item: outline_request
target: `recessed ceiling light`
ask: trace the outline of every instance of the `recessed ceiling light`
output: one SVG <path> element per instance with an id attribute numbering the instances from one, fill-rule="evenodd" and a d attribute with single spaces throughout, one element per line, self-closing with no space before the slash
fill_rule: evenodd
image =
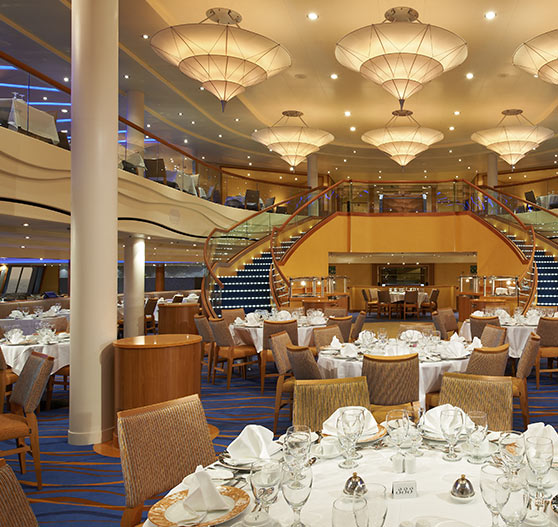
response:
<path id="1" fill-rule="evenodd" d="M 425 175 L 424 177 L 426 180 L 427 176 L 427 175 Z"/>
<path id="2" fill-rule="evenodd" d="M 202 156 L 202 160 L 205 160 L 205 156 Z"/>
<path id="3" fill-rule="evenodd" d="M 149 128 L 152 126 L 149 124 L 147 124 L 146 127 Z"/>
<path id="4" fill-rule="evenodd" d="M 469 170 L 472 168 L 469 166 L 466 168 Z"/>
<path id="5" fill-rule="evenodd" d="M 450 153 L 454 152 L 450 149 L 449 152 Z"/>
<path id="6" fill-rule="evenodd" d="M 539 77 L 538 74 L 534 74 L 534 76 L 533 74 L 534 78 L 538 78 Z"/>
<path id="7" fill-rule="evenodd" d="M 68 113 L 68 110 L 64 108 L 64 109 L 61 110 L 62 113 Z"/>
<path id="8" fill-rule="evenodd" d="M 355 126 L 351 126 L 350 129 L 351 132 L 355 132 L 356 131 L 356 127 Z"/>
<path id="9" fill-rule="evenodd" d="M 184 114 L 182 112 L 178 112 L 178 115 L 181 116 Z"/>
<path id="10" fill-rule="evenodd" d="M 30 239 L 30 236 L 25 236 L 25 239 Z"/>
<path id="11" fill-rule="evenodd" d="M 28 223 L 24 223 L 23 225 L 24 227 L 28 227 L 30 225 Z"/>
<path id="12" fill-rule="evenodd" d="M 319 17 L 320 16 L 316 13 L 314 12 L 310 12 L 306 15 L 309 20 L 314 21 L 318 19 Z"/>
<path id="13" fill-rule="evenodd" d="M 450 126 L 449 129 L 450 131 L 454 131 L 455 129 L 455 127 L 454 126 Z"/>
<path id="14" fill-rule="evenodd" d="M 454 115 L 456 116 L 460 115 L 460 111 L 459 110 L 455 110 L 457 111 L 454 111 Z"/>
<path id="15" fill-rule="evenodd" d="M 23 245 L 22 244 L 21 249 L 25 249 L 25 246 Z"/>
<path id="16" fill-rule="evenodd" d="M 427 170 L 425 168 L 424 173 L 427 173 Z"/>
<path id="17" fill-rule="evenodd" d="M 49 99 L 45 96 L 43 96 L 43 100 L 46 101 Z"/>
<path id="18" fill-rule="evenodd" d="M 200 90 L 203 91 L 206 89 L 202 86 L 200 86 Z"/>
<path id="19" fill-rule="evenodd" d="M 511 180 L 512 179 L 510 175 L 509 177 L 507 178 Z"/>
<path id="20" fill-rule="evenodd" d="M 66 133 L 67 135 L 68 131 L 69 130 L 63 129 L 65 130 L 61 130 L 61 133 Z"/>
<path id="21" fill-rule="evenodd" d="M 194 125 L 197 123 L 195 121 L 191 121 L 191 124 Z"/>
<path id="22" fill-rule="evenodd" d="M 218 134 L 218 137 L 221 138 L 222 138 L 222 134 Z"/>
<path id="23" fill-rule="evenodd" d="M 348 111 L 348 110 L 344 112 L 344 114 L 346 117 L 350 117 L 351 115 L 351 111 Z"/>
<path id="24" fill-rule="evenodd" d="M 345 159 L 342 161 L 346 163 L 347 161 L 347 159 Z"/>
<path id="25" fill-rule="evenodd" d="M 382 179 L 382 176 L 379 176 L 379 179 Z"/>
<path id="26" fill-rule="evenodd" d="M 294 167 L 291 166 L 289 169 L 291 172 L 294 171 Z"/>
<path id="27" fill-rule="evenodd" d="M 127 79 L 129 79 L 129 75 L 128 74 L 124 74 L 124 78 Z"/>
<path id="28" fill-rule="evenodd" d="M 188 139 L 184 139 L 184 143 L 188 143 Z"/>
<path id="29" fill-rule="evenodd" d="M 525 173 L 523 177 L 526 178 L 527 178 L 527 176 Z"/>
<path id="30" fill-rule="evenodd" d="M 383 172 L 380 170 L 377 172 L 380 174 Z"/>
<path id="31" fill-rule="evenodd" d="M 334 80 L 338 79 L 338 74 L 334 73 L 333 72 L 330 76 L 331 79 Z"/>
<path id="32" fill-rule="evenodd" d="M 281 181 L 282 177 L 282 176 L 280 176 L 279 178 Z"/>
<path id="33" fill-rule="evenodd" d="M 293 179 L 296 181 L 299 179 L 296 177 Z"/>
<path id="34" fill-rule="evenodd" d="M 64 82 L 69 82 L 70 78 L 69 80 L 69 77 L 65 77 L 63 78 Z"/>
<path id="35" fill-rule="evenodd" d="M 457 160 L 460 162 L 463 160 L 460 158 Z"/>
<path id="36" fill-rule="evenodd" d="M 247 176 L 251 176 L 251 173 L 247 173 Z"/>
<path id="37" fill-rule="evenodd" d="M 470 80 L 474 78 L 474 74 L 470 72 L 469 71 L 466 75 L 466 77 L 469 81 Z"/>
<path id="38" fill-rule="evenodd" d="M 147 34 L 143 34 L 142 37 L 144 39 L 149 39 L 149 35 Z"/>
<path id="39" fill-rule="evenodd" d="M 492 20 L 496 17 L 496 13 L 493 11 L 487 11 L 484 15 L 485 19 L 490 20 Z"/>
<path id="40" fill-rule="evenodd" d="M 250 165 L 248 166 L 252 166 L 252 162 L 247 163 Z"/>
<path id="41" fill-rule="evenodd" d="M 239 118 L 235 118 L 235 122 L 239 122 L 241 120 Z"/>
<path id="42" fill-rule="evenodd" d="M 358 152 L 355 150 L 353 150 L 353 154 L 356 154 Z"/>
<path id="43" fill-rule="evenodd" d="M 259 129 L 254 129 L 254 132 L 257 132 L 258 130 Z"/>
<path id="44" fill-rule="evenodd" d="M 146 237 L 148 238 L 146 239 L 151 240 L 151 237 L 149 236 Z"/>

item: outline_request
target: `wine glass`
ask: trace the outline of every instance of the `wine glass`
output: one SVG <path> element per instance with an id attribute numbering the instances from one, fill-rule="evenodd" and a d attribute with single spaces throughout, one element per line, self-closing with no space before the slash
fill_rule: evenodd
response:
<path id="1" fill-rule="evenodd" d="M 441 335 L 440 331 L 436 330 L 432 330 L 431 335 L 431 339 L 434 345 L 436 346 L 440 343 L 441 339 Z"/>
<path id="2" fill-rule="evenodd" d="M 387 331 L 388 330 L 384 327 L 380 327 L 377 332 L 378 338 L 379 339 L 381 344 L 384 345 L 386 344 L 388 334 Z"/>
<path id="3" fill-rule="evenodd" d="M 283 453 L 285 462 L 294 467 L 302 466 L 307 460 L 309 455 L 311 443 L 311 431 L 308 425 L 293 425 L 288 428 L 285 436 Z"/>
<path id="4" fill-rule="evenodd" d="M 412 419 L 414 420 L 409 423 L 408 435 L 411 442 L 411 454 L 418 457 L 423 456 L 423 452 L 419 450 L 423 440 L 423 431 L 422 418 L 424 414 L 424 409 L 421 407 L 413 408 Z"/>
<path id="5" fill-rule="evenodd" d="M 483 411 L 478 411 L 469 411 L 468 414 L 470 424 L 467 428 L 467 435 L 470 448 L 470 454 L 467 460 L 469 463 L 476 464 L 482 464 L 486 456 L 481 453 L 482 445 L 486 438 L 487 432 L 487 414 Z"/>
<path id="6" fill-rule="evenodd" d="M 334 501 L 332 509 L 332 527 L 369 527 L 369 510 L 367 500 L 359 496 L 342 496 Z"/>
<path id="7" fill-rule="evenodd" d="M 283 465 L 282 470 L 282 476 L 281 487 L 284 499 L 293 510 L 294 518 L 293 522 L 290 527 L 305 527 L 300 518 L 301 509 L 307 501 L 311 492 L 313 480 L 312 467 L 302 466 L 295 476 L 295 474 L 288 465 Z"/>
<path id="8" fill-rule="evenodd" d="M 524 480 L 513 482 L 504 476 L 497 480 L 497 484 L 503 488 L 508 490 L 509 494 L 508 499 L 504 504 L 500 512 L 500 515 L 504 521 L 507 527 L 520 527 L 527 515 L 530 499 L 527 485 Z"/>
<path id="9" fill-rule="evenodd" d="M 355 460 L 356 454 L 355 447 L 358 440 L 362 434 L 364 427 L 364 409 L 360 408 L 353 408 L 349 407 L 342 410 L 337 420 L 336 426 L 338 439 L 343 451 L 345 459 L 339 463 L 339 468 L 353 468 L 359 465 Z"/>
<path id="10" fill-rule="evenodd" d="M 462 457 L 455 452 L 455 447 L 462 432 L 464 423 L 463 412 L 458 408 L 442 410 L 440 420 L 441 432 L 448 444 L 449 452 L 443 455 L 443 459 L 452 462 L 458 461 Z"/>
<path id="11" fill-rule="evenodd" d="M 513 431 L 505 431 L 500 434 L 498 443 L 500 456 L 512 479 L 516 476 L 523 462 L 525 451 L 525 442 L 523 434 L 521 432 Z"/>
<path id="12" fill-rule="evenodd" d="M 388 412 L 385 423 L 389 436 L 391 440 L 401 454 L 401 446 L 408 437 L 409 423 L 409 416 L 407 410 L 403 409 L 398 409 Z"/>
<path id="13" fill-rule="evenodd" d="M 375 483 L 369 483 L 367 486 L 366 501 L 368 502 L 369 512 L 368 511 L 369 519 L 369 527 L 383 527 L 387 514 L 386 487 L 383 485 Z"/>
<path id="14" fill-rule="evenodd" d="M 258 523 L 261 516 L 261 510 L 263 509 L 264 517 L 268 515 L 270 505 L 276 501 L 282 477 L 281 465 L 278 461 L 272 460 L 264 460 L 252 464 L 250 476 L 250 482 L 255 502 L 260 505 L 250 515 L 250 522 Z"/>
<path id="15" fill-rule="evenodd" d="M 504 470 L 500 467 L 490 464 L 481 467 L 480 482 L 481 495 L 485 504 L 492 515 L 492 522 L 491 527 L 499 527 L 498 517 L 502 508 L 509 498 L 509 488 L 501 486 L 497 481 L 504 476 Z"/>
<path id="16" fill-rule="evenodd" d="M 526 456 L 529 467 L 535 476 L 537 485 L 536 499 L 543 499 L 545 496 L 543 481 L 544 477 L 550 470 L 554 456 L 552 440 L 544 437 L 527 437 L 525 441 Z"/>

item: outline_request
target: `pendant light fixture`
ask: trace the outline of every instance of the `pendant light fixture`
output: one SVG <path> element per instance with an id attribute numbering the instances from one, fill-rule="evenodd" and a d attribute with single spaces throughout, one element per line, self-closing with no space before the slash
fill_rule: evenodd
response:
<path id="1" fill-rule="evenodd" d="M 360 72 L 362 76 L 380 85 L 399 100 L 402 109 L 404 101 L 417 92 L 428 82 L 461 64 L 467 58 L 467 45 L 463 39 L 450 31 L 439 27 L 421 23 L 418 19 L 419 15 L 417 11 L 408 7 L 395 7 L 385 12 L 385 19 L 382 23 L 365 26 L 346 35 L 337 43 L 335 54 L 338 61 L 349 69 Z"/>
<path id="2" fill-rule="evenodd" d="M 240 14 L 232 10 L 224 8 L 213 8 L 206 12 L 207 18 L 196 24 L 186 24 L 169 27 L 160 31 L 153 36 L 150 43 L 154 51 L 166 61 L 176 66 L 186 75 L 201 82 L 201 86 L 219 99 L 224 110 L 226 102 L 243 92 L 248 87 L 260 83 L 291 66 L 291 58 L 287 50 L 275 41 L 253 32 L 242 29 L 237 25 L 243 20 Z M 217 24 L 203 23 L 210 19 Z"/>
<path id="3" fill-rule="evenodd" d="M 520 45 L 513 55 L 512 61 L 514 65 L 547 82 L 554 84 L 558 84 L 558 29 L 535 37 Z"/>
<path id="4" fill-rule="evenodd" d="M 396 162 L 401 166 L 405 166 L 413 160 L 419 154 L 427 150 L 431 145 L 440 141 L 444 138 L 442 133 L 433 129 L 423 127 L 412 117 L 413 111 L 403 109 L 392 112 L 393 116 L 384 128 L 371 130 L 363 134 L 360 138 L 365 142 L 371 144 L 380 150 L 386 153 Z M 396 119 L 401 117 L 407 118 L 409 125 L 405 126 L 392 126 Z"/>
<path id="5" fill-rule="evenodd" d="M 272 151 L 280 155 L 283 160 L 293 167 L 295 167 L 305 160 L 306 156 L 319 150 L 319 148 L 333 141 L 335 137 L 330 133 L 321 129 L 310 128 L 302 118 L 303 113 L 299 111 L 290 110 L 281 112 L 283 116 L 272 127 L 261 129 L 252 133 L 252 138 L 256 141 L 262 143 Z M 288 119 L 299 119 L 302 125 L 294 125 Z"/>
<path id="6" fill-rule="evenodd" d="M 472 134 L 471 139 L 476 142 L 497 153 L 501 159 L 513 166 L 529 152 L 554 135 L 553 131 L 547 128 L 533 125 L 529 120 L 522 115 L 523 110 L 519 109 L 509 109 L 501 112 L 504 116 L 495 128 L 479 131 Z M 500 125 L 508 117 L 516 117 L 517 121 L 509 125 Z"/>

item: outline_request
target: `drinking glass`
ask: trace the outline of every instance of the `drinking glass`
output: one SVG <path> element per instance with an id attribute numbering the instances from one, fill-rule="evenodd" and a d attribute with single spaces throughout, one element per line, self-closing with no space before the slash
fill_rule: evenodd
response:
<path id="1" fill-rule="evenodd" d="M 401 446 L 408 437 L 409 423 L 409 415 L 406 409 L 399 409 L 388 412 L 385 423 L 389 436 L 391 440 L 401 454 Z"/>
<path id="2" fill-rule="evenodd" d="M 507 489 L 509 493 L 508 499 L 501 509 L 500 514 L 507 527 L 520 527 L 527 515 L 530 499 L 527 485 L 524 480 L 513 482 L 505 476 L 498 479 L 497 482 L 503 489 Z"/>
<path id="3" fill-rule="evenodd" d="M 359 465 L 355 460 L 356 454 L 355 448 L 358 440 L 362 434 L 364 426 L 364 410 L 361 408 L 344 408 L 338 418 L 336 425 L 338 439 L 343 451 L 345 459 L 339 463 L 339 468 L 353 468 Z"/>
<path id="4" fill-rule="evenodd" d="M 28 316 L 29 312 L 29 308 L 27 307 L 22 307 L 20 310 L 22 314 L 26 317 Z"/>
<path id="5" fill-rule="evenodd" d="M 378 330 L 377 334 L 380 341 L 382 345 L 386 345 L 385 344 L 387 340 L 388 332 L 387 334 L 387 329 L 383 327 L 379 327 Z"/>
<path id="6" fill-rule="evenodd" d="M 387 514 L 386 487 L 383 485 L 375 483 L 369 483 L 367 486 L 366 500 L 368 504 L 369 527 L 383 527 Z"/>
<path id="7" fill-rule="evenodd" d="M 419 450 L 423 440 L 423 431 L 422 418 L 424 414 L 424 410 L 421 406 L 413 409 L 412 416 L 412 420 L 409 425 L 408 435 L 411 441 L 411 454 L 418 457 L 423 456 L 423 452 Z"/>
<path id="8" fill-rule="evenodd" d="M 481 447 L 486 438 L 487 432 L 487 416 L 486 412 L 480 411 L 471 411 L 467 413 L 471 424 L 467 428 L 467 435 L 470 448 L 470 454 L 467 459 L 468 462 L 474 464 L 482 464 L 487 455 L 481 455 Z"/>
<path id="9" fill-rule="evenodd" d="M 293 510 L 294 518 L 293 522 L 290 527 L 305 527 L 300 518 L 301 510 L 309 498 L 312 488 L 313 476 L 311 467 L 302 467 L 295 475 L 288 465 L 283 465 L 282 470 L 282 477 L 281 488 L 285 500 Z"/>
<path id="10" fill-rule="evenodd" d="M 359 496 L 342 496 L 334 501 L 332 509 L 332 527 L 369 527 L 369 512 L 367 500 Z"/>
<path id="11" fill-rule="evenodd" d="M 285 436 L 283 452 L 285 462 L 293 467 L 302 466 L 307 460 L 309 455 L 311 443 L 311 429 L 306 425 L 293 425 L 288 428 Z"/>
<path id="12" fill-rule="evenodd" d="M 512 479 L 516 476 L 523 462 L 525 451 L 525 441 L 522 433 L 515 431 L 506 431 L 501 433 L 498 443 L 500 456 Z"/>
<path id="13" fill-rule="evenodd" d="M 441 335 L 440 331 L 436 330 L 433 330 L 431 334 L 431 339 L 433 343 L 433 344 L 437 346 L 441 340 Z"/>
<path id="14" fill-rule="evenodd" d="M 252 523 L 258 523 L 262 516 L 267 517 L 270 505 L 276 501 L 282 477 L 281 464 L 277 461 L 269 460 L 257 462 L 252 464 L 250 476 L 250 482 L 255 502 L 260 505 L 250 515 Z M 263 515 L 261 511 L 263 508 Z"/>
<path id="15" fill-rule="evenodd" d="M 525 441 L 526 456 L 529 467 L 535 476 L 537 484 L 536 491 L 537 489 L 536 498 L 541 499 L 545 497 L 543 481 L 544 477 L 549 471 L 551 467 L 554 453 L 551 439 L 542 437 L 527 437 Z"/>
<path id="16" fill-rule="evenodd" d="M 440 421 L 441 431 L 444 438 L 448 443 L 449 451 L 448 453 L 444 454 L 443 459 L 451 462 L 458 461 L 462 457 L 455 452 L 455 447 L 462 432 L 464 423 L 463 412 L 457 408 L 442 411 L 441 414 Z"/>
<path id="17" fill-rule="evenodd" d="M 504 477 L 504 470 L 500 467 L 490 464 L 481 467 L 480 480 L 480 486 L 482 499 L 492 515 L 492 522 L 491 527 L 499 527 L 498 517 L 503 507 L 509 498 L 509 488 L 501 486 L 498 481 L 502 477 Z"/>
<path id="18" fill-rule="evenodd" d="M 43 307 L 39 306 L 38 306 L 34 308 L 34 314 L 38 317 L 40 317 L 42 314 L 44 310 Z"/>

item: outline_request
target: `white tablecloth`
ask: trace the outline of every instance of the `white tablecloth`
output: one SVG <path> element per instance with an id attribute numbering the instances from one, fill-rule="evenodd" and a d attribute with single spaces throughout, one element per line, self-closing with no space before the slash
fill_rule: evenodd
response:
<path id="1" fill-rule="evenodd" d="M 22 330 L 24 335 L 30 335 L 36 332 L 42 322 L 48 323 L 51 322 L 54 317 L 42 317 L 31 316 L 21 319 L 11 319 L 13 318 L 0 319 L 0 327 L 3 331 L 5 333 L 11 329 L 18 328 Z M 65 316 L 69 320 L 70 315 L 63 313 L 57 316 Z"/>
<path id="2" fill-rule="evenodd" d="M 69 339 L 59 343 L 46 345 L 38 344 L 12 345 L 4 343 L 0 345 L 7 364 L 11 367 L 16 374 L 20 374 L 27 359 L 32 351 L 38 351 L 54 358 L 52 373 L 56 372 L 61 368 L 70 364 L 70 342 Z"/>
<path id="3" fill-rule="evenodd" d="M 481 466 L 468 463 L 465 458 L 457 462 L 447 462 L 442 459 L 442 453 L 436 450 L 424 450 L 424 456 L 416 458 L 416 473 L 394 473 L 390 459 L 395 452 L 393 448 L 384 448 L 379 450 L 369 449 L 362 450 L 363 458 L 356 469 L 340 469 L 337 465 L 341 458 L 319 460 L 312 466 L 313 476 L 313 487 L 307 503 L 302 509 L 301 519 L 304 524 L 312 527 L 327 526 L 331 525 L 331 513 L 333 501 L 343 495 L 342 490 L 347 479 L 356 471 L 368 485 L 374 483 L 384 485 L 388 493 L 386 501 L 388 509 L 385 527 L 399 527 L 403 521 L 412 522 L 413 527 L 418 519 L 427 519 L 431 527 L 469 527 L 490 526 L 491 516 L 482 499 L 479 480 Z M 452 483 L 464 473 L 472 483 L 476 496 L 469 503 L 456 503 L 450 494 Z M 418 498 L 394 499 L 390 497 L 392 482 L 414 480 L 417 484 Z M 293 516 L 291 510 L 280 492 L 275 504 L 271 505 L 270 515 L 283 525 L 291 525 Z M 251 503 L 242 515 L 221 525 L 229 527 L 240 521 L 252 508 Z M 184 490 L 188 487 L 182 483 L 171 490 L 169 494 Z M 549 510 L 550 526 L 558 525 L 554 514 Z M 248 484 L 241 487 L 253 498 Z M 558 491 L 558 485 L 549 490 L 552 496 Z M 143 526 L 147 527 L 156 527 L 148 519 Z"/>
<path id="4" fill-rule="evenodd" d="M 443 374 L 447 372 L 464 372 L 469 362 L 468 358 L 459 360 L 444 360 L 437 362 L 421 362 L 419 368 L 419 401 L 424 408 L 426 392 L 440 391 Z M 362 375 L 362 361 L 346 360 L 324 355 L 320 353 L 318 360 L 318 364 L 327 369 L 335 368 L 337 372 L 336 377 L 340 378 L 351 377 L 357 377 Z"/>
<path id="5" fill-rule="evenodd" d="M 50 140 L 55 144 L 59 144 L 59 139 L 54 116 L 48 113 L 29 105 L 24 101 L 20 99 L 0 99 L 3 106 L 10 104 L 11 106 L 8 121 L 9 124 L 17 128 L 18 127 Z"/>
<path id="6" fill-rule="evenodd" d="M 263 347 L 263 327 L 248 327 L 231 324 L 230 327 L 231 332 L 235 345 L 240 345 L 245 344 L 250 345 L 254 345 L 258 353 L 262 351 Z M 307 346 L 311 345 L 313 330 L 317 327 L 325 327 L 323 326 L 298 326 L 298 346 Z"/>
<path id="7" fill-rule="evenodd" d="M 390 292 L 390 298 L 391 302 L 403 301 L 405 296 L 405 292 Z M 429 296 L 428 293 L 422 292 L 418 292 L 418 305 L 420 306 L 423 302 L 427 300 Z"/>
<path id="8" fill-rule="evenodd" d="M 529 326 L 525 325 L 523 326 L 501 326 L 507 328 L 506 337 L 506 342 L 509 343 L 509 357 L 516 358 L 520 358 L 531 333 L 536 332 L 537 326 Z M 470 341 L 472 340 L 471 336 L 470 321 L 466 320 L 461 327 L 459 334 L 467 340 Z"/>

